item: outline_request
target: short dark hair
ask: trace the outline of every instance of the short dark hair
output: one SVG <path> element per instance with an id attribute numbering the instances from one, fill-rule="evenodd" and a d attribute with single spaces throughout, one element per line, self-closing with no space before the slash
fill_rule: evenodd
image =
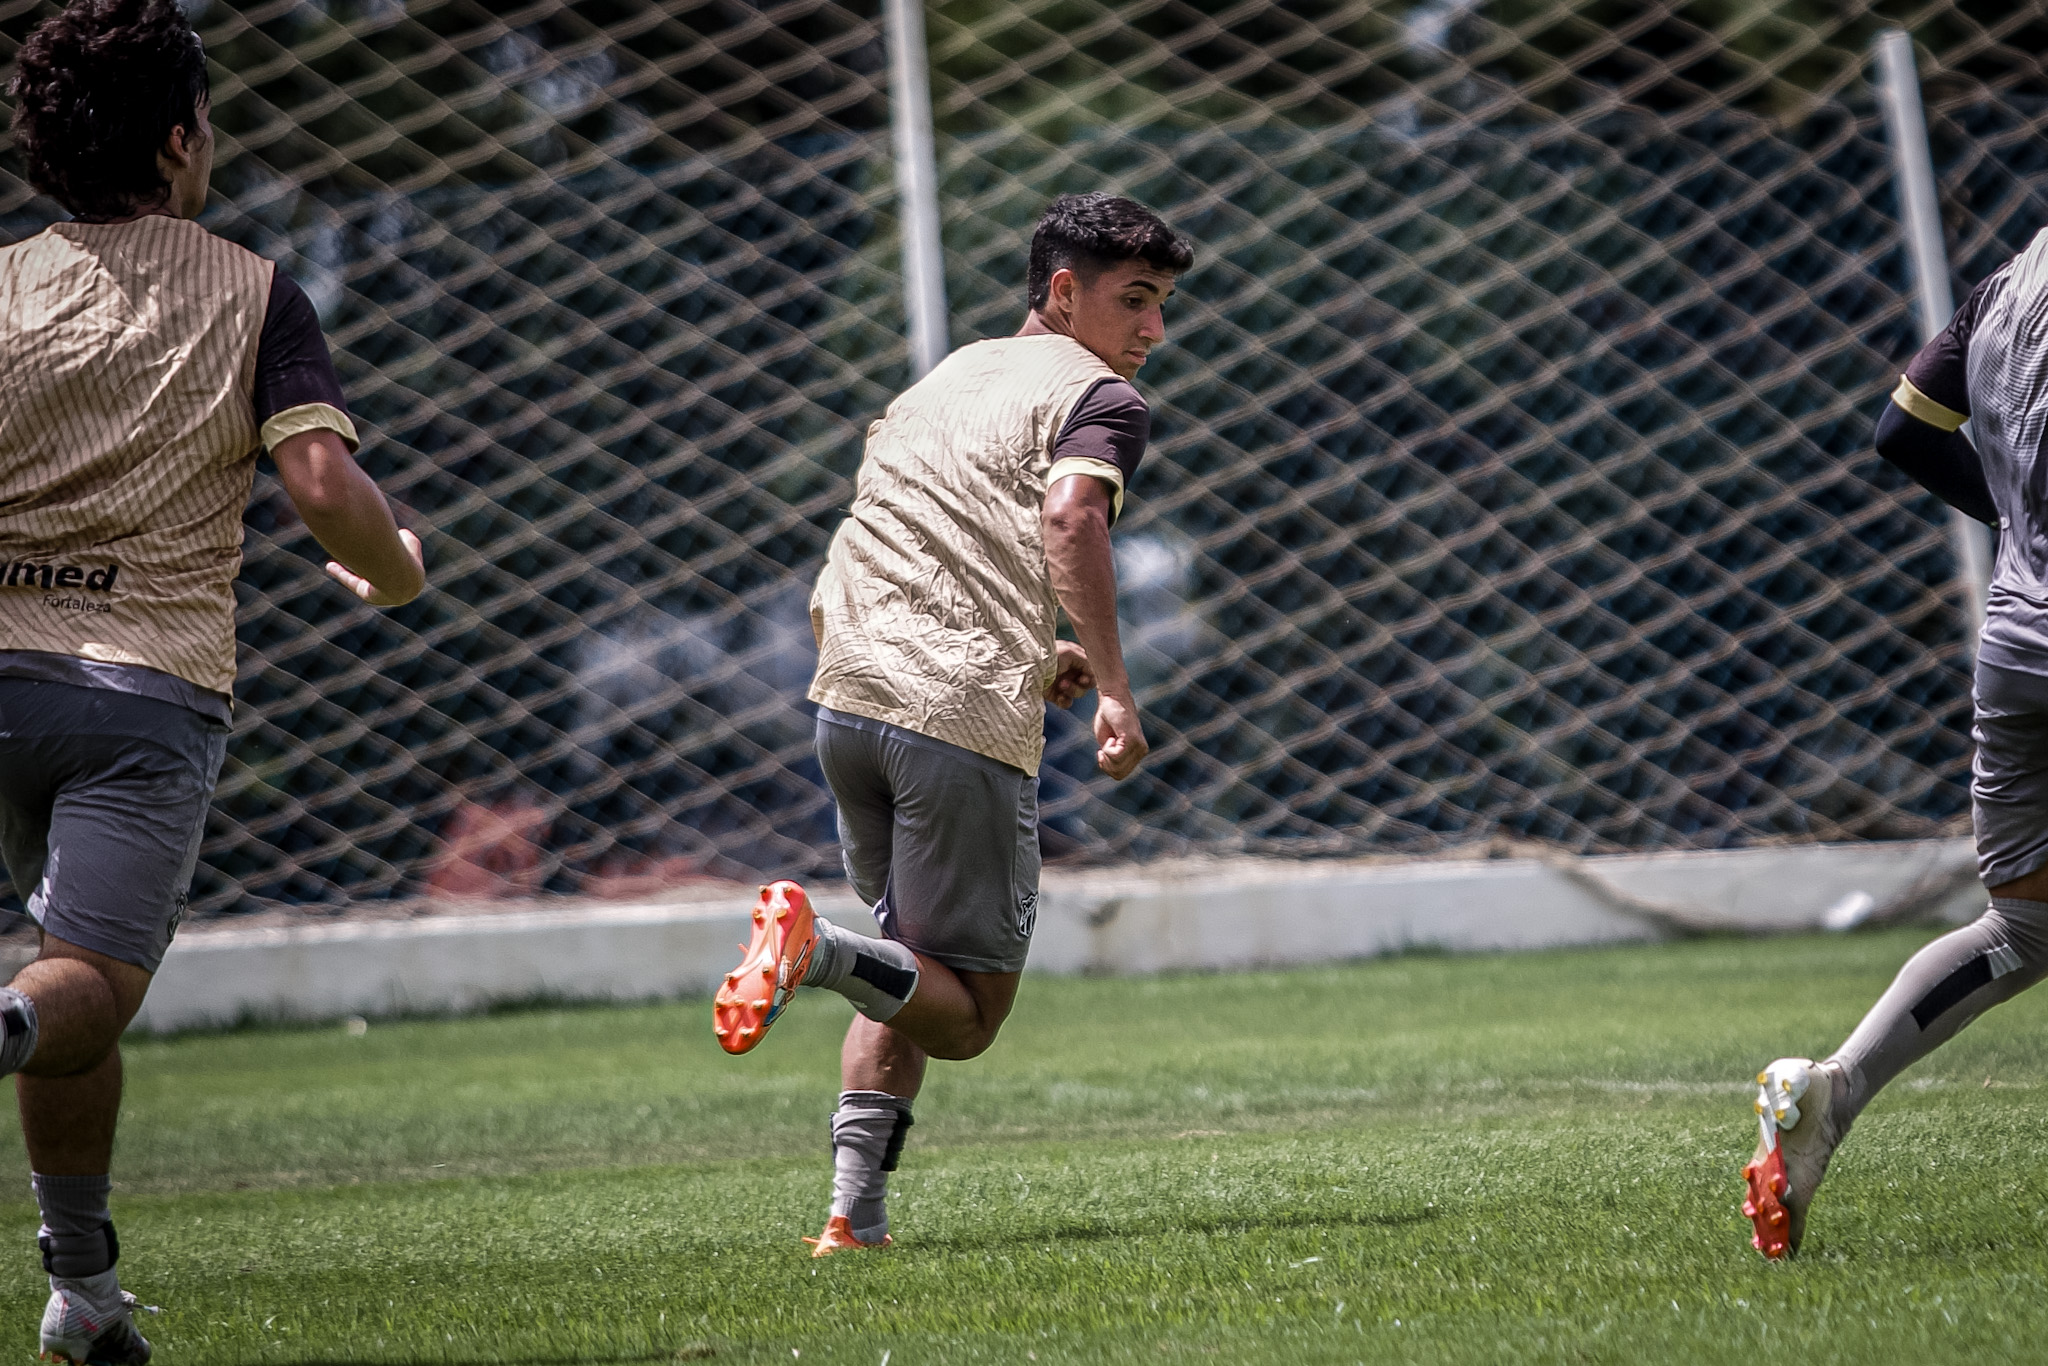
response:
<path id="1" fill-rule="evenodd" d="M 155 158 L 174 128 L 196 129 L 199 108 L 209 95 L 204 46 L 174 0 L 73 0 L 63 12 L 39 25 L 19 48 L 13 82 L 15 139 L 31 183 L 79 216 L 116 217 L 163 199 L 169 188 Z"/>
<path id="2" fill-rule="evenodd" d="M 1141 260 L 1157 269 L 1177 274 L 1187 271 L 1195 260 L 1192 246 L 1149 210 L 1129 199 L 1101 192 L 1060 196 L 1048 207 L 1034 231 L 1028 264 L 1027 303 L 1032 310 L 1042 309 L 1048 299 L 1052 276 L 1061 268 L 1094 274 L 1120 261 Z"/>

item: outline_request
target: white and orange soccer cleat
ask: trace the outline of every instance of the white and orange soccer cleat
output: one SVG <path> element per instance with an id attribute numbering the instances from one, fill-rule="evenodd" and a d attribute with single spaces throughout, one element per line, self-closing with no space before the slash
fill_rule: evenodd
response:
<path id="1" fill-rule="evenodd" d="M 1840 1138 L 1831 1124 L 1834 1095 L 1833 1074 L 1809 1059 L 1779 1058 L 1757 1075 L 1758 1094 L 1754 1104 L 1760 1127 L 1760 1139 L 1752 1160 L 1741 1169 L 1747 1190 L 1741 1211 L 1753 1224 L 1752 1245 L 1768 1259 L 1777 1260 L 1797 1252 L 1803 1240 L 1808 1211 Z"/>
<path id="2" fill-rule="evenodd" d="M 875 1250 L 891 1246 L 893 1241 L 889 1234 L 884 1234 L 878 1243 L 863 1242 L 854 1235 L 848 1217 L 843 1215 L 831 1215 L 822 1233 L 816 1238 L 806 1236 L 803 1241 L 813 1246 L 812 1257 L 816 1258 L 847 1250 Z"/>
<path id="3" fill-rule="evenodd" d="M 803 889 L 793 881 L 781 880 L 762 887 L 753 914 L 754 930 L 739 967 L 727 975 L 714 996 L 714 1034 L 727 1053 L 741 1054 L 756 1046 L 789 1003 L 808 970 L 818 938 L 814 914 Z"/>
<path id="4" fill-rule="evenodd" d="M 137 1330 L 132 1319 L 135 1311 L 160 1312 L 155 1306 L 142 1305 L 134 1295 L 119 1289 L 110 1272 L 82 1280 L 52 1279 L 52 1289 L 40 1327 L 40 1360 L 65 1366 L 146 1366 L 152 1355 L 152 1346 Z M 106 1292 L 111 1287 L 111 1296 L 96 1298 L 92 1291 Z"/>

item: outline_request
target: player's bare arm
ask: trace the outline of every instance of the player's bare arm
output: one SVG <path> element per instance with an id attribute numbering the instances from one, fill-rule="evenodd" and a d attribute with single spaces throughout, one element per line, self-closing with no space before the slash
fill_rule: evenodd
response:
<path id="1" fill-rule="evenodd" d="M 1116 577 L 1110 542 L 1111 493 L 1105 482 L 1087 475 L 1072 475 L 1057 482 L 1047 496 L 1043 517 L 1046 553 L 1054 589 L 1089 661 L 1099 694 L 1095 726 L 1098 765 L 1104 773 L 1119 781 L 1132 775 L 1148 751 L 1122 657 L 1116 611 Z"/>
<path id="2" fill-rule="evenodd" d="M 332 558 L 326 571 L 372 606 L 389 607 L 409 602 L 425 588 L 421 543 L 413 532 L 398 527 L 384 494 L 359 466 L 338 434 L 316 429 L 283 439 L 271 452 L 281 483 L 310 532 Z"/>

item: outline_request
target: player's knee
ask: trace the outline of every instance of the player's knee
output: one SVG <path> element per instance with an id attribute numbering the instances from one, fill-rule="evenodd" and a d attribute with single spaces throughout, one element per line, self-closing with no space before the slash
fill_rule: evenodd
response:
<path id="1" fill-rule="evenodd" d="M 987 1003 L 979 1003 L 981 1008 L 975 1018 L 956 1027 L 943 1048 L 927 1048 L 931 1056 L 951 1061 L 967 1060 L 979 1056 L 994 1044 L 1008 1012 L 1006 1005 L 1002 1010 L 992 1009 Z"/>
<path id="2" fill-rule="evenodd" d="M 2037 976 L 2048 972 L 2048 901 L 2012 896 L 2002 886 L 1993 897 L 1991 906 L 1978 923 L 1995 932 L 2013 951 L 2027 970 Z"/>
<path id="3" fill-rule="evenodd" d="M 138 1010 L 149 981 L 147 971 L 46 938 L 41 955 L 15 978 L 12 986 L 26 998 L 37 1015 L 36 1051 L 19 1070 L 30 1076 L 57 1078 L 81 1075 L 97 1069 L 117 1048 L 122 1034 Z"/>
<path id="4" fill-rule="evenodd" d="M 933 1057 L 950 1061 L 969 1060 L 982 1054 L 993 1044 L 1000 1029 L 1000 1022 L 984 1025 L 979 1023 L 959 1029 L 937 1048 L 928 1047 L 926 1051 Z"/>
<path id="5" fill-rule="evenodd" d="M 118 1048 L 119 1035 L 110 1038 L 95 1036 L 76 1036 L 57 1047 L 42 1047 L 20 1071 L 22 1075 L 49 1080 L 83 1076 L 98 1070 Z"/>

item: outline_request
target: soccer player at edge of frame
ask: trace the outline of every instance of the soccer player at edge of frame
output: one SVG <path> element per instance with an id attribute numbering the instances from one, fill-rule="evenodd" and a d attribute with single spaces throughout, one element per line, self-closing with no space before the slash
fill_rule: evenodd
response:
<path id="1" fill-rule="evenodd" d="M 1974 676 L 1973 819 L 1979 875 L 1991 896 L 1981 918 L 1932 942 L 1913 956 L 1839 1049 L 1824 1060 L 1778 1058 L 1758 1073 L 1755 1107 L 1761 1132 L 1754 1158 L 1743 1169 L 1753 1245 L 1770 1259 L 1796 1253 L 1804 1238 L 1811 1206 L 1834 1152 L 1877 1091 L 1985 1012 L 2048 976 L 2048 521 L 2035 486 L 2048 429 L 2048 407 L 2037 398 L 2048 379 L 2048 230 L 1976 287 L 1944 330 L 1911 360 L 1876 424 L 1877 452 L 1954 508 L 2002 530 Z M 1975 441 L 1960 428 L 1972 422 Z"/>
<path id="2" fill-rule="evenodd" d="M 213 151 L 206 53 L 174 0 L 76 0 L 20 45 L 14 82 L 16 143 L 32 183 L 75 215 L 0 253 L 0 852 L 41 931 L 41 952 L 0 994 L 0 1072 L 13 1073 L 42 1225 L 38 1239 L 51 1290 L 39 1333 L 44 1360 L 117 1365 L 150 1359 L 118 1277 L 109 1170 L 123 1077 L 118 1038 L 140 1006 L 184 908 L 229 730 L 235 663 L 234 579 L 259 447 L 269 452 L 286 493 L 331 561 L 326 570 L 370 606 L 403 604 L 424 590 L 422 550 L 351 455 L 358 440 L 311 303 L 282 269 L 192 222 L 206 204 Z"/>
<path id="3" fill-rule="evenodd" d="M 1034 229 L 1027 271 L 1027 318 L 1018 334 L 960 348 L 899 397 L 870 428 L 851 511 L 836 533 L 810 605 L 820 658 L 809 698 L 819 706 L 815 748 L 835 801 L 846 874 L 881 926 L 881 939 L 845 931 L 814 915 L 801 887 L 783 880 L 762 889 L 746 954 L 714 996 L 714 1034 L 729 1053 L 753 1049 L 803 986 L 840 992 L 857 1010 L 842 1049 L 842 1092 L 830 1124 L 835 1164 L 830 1213 L 812 1255 L 889 1244 L 885 1187 L 902 1149 L 928 1059 L 971 1059 L 989 1048 L 1012 1006 L 1034 928 L 1040 868 L 1036 777 L 1044 745 L 1044 702 L 1064 708 L 1095 687 L 1097 766 L 1116 781 L 1133 774 L 1147 751 L 1119 644 L 1110 532 L 1149 436 L 1150 412 L 1131 381 L 1164 336 L 1162 306 L 1193 262 L 1192 247 L 1143 206 L 1096 192 L 1056 199 Z M 1055 639 L 1062 608 L 1078 641 Z"/>

